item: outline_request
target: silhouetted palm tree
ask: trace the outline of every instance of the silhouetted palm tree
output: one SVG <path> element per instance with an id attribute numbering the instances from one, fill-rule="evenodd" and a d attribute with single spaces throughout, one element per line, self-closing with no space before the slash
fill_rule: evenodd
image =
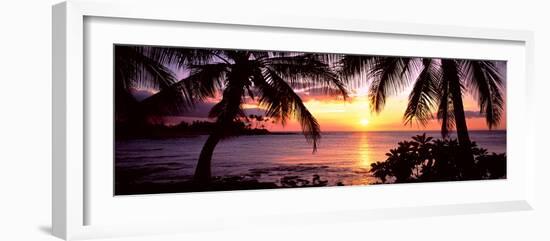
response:
<path id="1" fill-rule="evenodd" d="M 415 120 L 424 126 L 433 116 L 434 109 L 441 124 L 441 130 L 442 136 L 446 137 L 451 129 L 456 126 L 458 140 L 463 152 L 465 176 L 470 176 L 471 167 L 474 162 L 462 98 L 464 91 L 469 91 L 477 100 L 481 113 L 484 115 L 489 128 L 497 127 L 503 113 L 504 103 L 502 92 L 503 77 L 496 66 L 494 61 L 422 58 L 365 56 L 350 56 L 343 57 L 341 62 L 343 67 L 342 73 L 347 76 L 367 75 L 371 82 L 369 93 L 369 99 L 372 111 L 377 112 L 381 111 L 388 95 L 395 94 L 403 90 L 410 82 L 414 84 L 404 116 L 404 123 L 411 123 Z"/>
<path id="2" fill-rule="evenodd" d="M 246 117 L 242 104 L 255 101 L 265 110 L 265 116 L 284 125 L 289 118 L 294 117 L 299 121 L 304 135 L 307 141 L 312 143 L 315 152 L 320 135 L 320 127 L 317 121 L 304 104 L 294 89 L 307 89 L 311 91 L 322 91 L 328 94 L 340 94 L 346 99 L 347 93 L 343 83 L 329 65 L 323 61 L 324 56 L 313 54 L 268 52 L 260 51 L 218 50 L 195 50 L 196 53 L 182 52 L 186 49 L 168 49 L 163 53 L 159 53 L 160 59 L 167 59 L 190 72 L 188 77 L 174 84 L 169 88 L 156 94 L 168 98 L 172 93 L 185 92 L 184 96 L 189 96 L 192 101 L 200 101 L 210 98 L 222 98 L 210 109 L 209 117 L 216 119 L 216 126 L 207 139 L 201 151 L 195 173 L 194 178 L 198 183 L 208 183 L 211 178 L 211 161 L 214 150 L 219 141 L 228 136 L 232 135 L 230 126 L 236 121 Z"/>

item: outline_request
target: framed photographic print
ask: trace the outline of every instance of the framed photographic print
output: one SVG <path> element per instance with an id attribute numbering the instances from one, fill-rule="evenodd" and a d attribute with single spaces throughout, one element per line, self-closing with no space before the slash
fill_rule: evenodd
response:
<path id="1" fill-rule="evenodd" d="M 74 0 L 53 7 L 54 138 L 53 155 L 53 232 L 63 239 L 73 239 L 143 234 L 186 232 L 243 225 L 262 225 L 427 216 L 531 209 L 535 160 L 529 115 L 532 36 L 531 32 L 393 23 L 366 22 L 342 19 L 316 19 L 270 14 L 243 17 L 233 14 L 211 16 L 198 10 L 182 16 L 175 10 L 184 6 L 176 1 L 142 3 L 104 2 Z"/>

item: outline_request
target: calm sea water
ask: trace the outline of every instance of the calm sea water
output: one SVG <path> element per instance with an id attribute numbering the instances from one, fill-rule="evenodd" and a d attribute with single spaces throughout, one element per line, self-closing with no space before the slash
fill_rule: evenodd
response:
<path id="1" fill-rule="evenodd" d="M 214 176 L 228 176 L 233 175 L 248 176 L 261 181 L 278 182 L 283 176 L 297 176 L 310 180 L 314 174 L 320 175 L 322 180 L 328 180 L 330 186 L 340 182 L 346 185 L 368 184 L 377 181 L 368 173 L 371 163 L 385 160 L 385 153 L 396 146 L 398 141 L 409 140 L 413 136 L 423 132 L 333 132 L 323 134 L 317 152 L 312 154 L 312 145 L 307 143 L 302 135 L 274 135 L 242 136 L 225 140 L 219 143 L 215 150 L 212 162 L 212 171 Z M 195 168 L 198 156 L 207 136 L 192 137 L 165 139 L 145 139 L 116 141 L 115 154 L 115 166 L 117 170 L 141 173 L 141 175 L 133 175 L 133 182 L 165 182 L 191 180 Z M 506 151 L 506 131 L 470 131 L 471 139 L 490 152 L 502 153 Z M 427 132 L 427 135 L 439 138 L 439 132 Z"/>

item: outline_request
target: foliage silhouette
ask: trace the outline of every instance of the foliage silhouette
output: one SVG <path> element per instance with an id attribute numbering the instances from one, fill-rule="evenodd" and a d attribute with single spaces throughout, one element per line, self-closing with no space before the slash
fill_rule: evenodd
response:
<path id="1" fill-rule="evenodd" d="M 464 180 L 466 175 L 470 175 L 470 170 L 466 170 L 460 164 L 460 157 L 459 153 L 462 151 L 457 140 L 453 139 L 434 139 L 423 134 L 412 137 L 412 141 L 405 141 L 399 142 L 397 147 L 386 153 L 387 159 L 382 162 L 372 163 L 370 172 L 383 183 L 393 182 L 397 183 L 418 182 L 449 181 Z M 497 179 L 506 177 L 506 155 L 493 153 L 488 154 L 487 150 L 477 146 L 473 141 L 470 147 L 475 159 L 473 168 L 475 175 L 469 177 L 473 179 Z"/>
<path id="2" fill-rule="evenodd" d="M 405 57 L 359 56 L 345 55 L 340 62 L 342 75 L 357 79 L 362 76 L 371 81 L 368 95 L 372 112 L 379 113 L 383 108 L 386 100 L 389 95 L 397 94 L 402 91 L 413 81 L 413 88 L 409 96 L 408 105 L 403 116 L 405 124 L 412 124 L 415 119 L 418 124 L 425 126 L 433 116 L 434 111 L 441 123 L 441 132 L 443 137 L 447 137 L 450 131 L 456 126 L 458 141 L 462 150 L 458 154 L 463 161 L 457 164 L 466 170 L 465 179 L 475 178 L 476 174 L 473 168 L 475 160 L 470 147 L 471 143 L 467 127 L 462 95 L 465 91 L 469 91 L 477 100 L 481 112 L 485 117 L 487 125 L 490 129 L 495 127 L 500 123 L 504 109 L 504 98 L 502 92 L 503 78 L 494 61 L 449 59 L 417 58 Z"/>
<path id="3" fill-rule="evenodd" d="M 171 98 L 160 98 L 163 97 L 155 93 L 143 100 L 137 99 L 131 92 L 137 89 L 155 89 L 159 91 L 168 92 L 171 86 L 177 82 L 175 75 L 168 66 L 173 63 L 161 58 L 156 53 L 155 48 L 143 46 L 138 46 L 116 45 L 114 48 L 114 63 L 115 67 L 114 75 L 115 103 L 115 120 L 139 127 L 146 124 L 150 118 L 156 115 L 168 113 L 167 110 L 181 110 L 186 109 L 191 106 L 192 102 L 187 92 L 173 92 Z"/>
<path id="4" fill-rule="evenodd" d="M 221 92 L 221 100 L 210 110 L 209 117 L 216 119 L 216 127 L 210 134 L 200 153 L 194 179 L 200 185 L 208 185 L 211 178 L 211 161 L 214 150 L 219 141 L 231 135 L 226 131 L 226 127 L 238 119 L 246 118 L 242 105 L 247 101 L 256 101 L 261 106 L 266 109 L 265 116 L 284 125 L 289 118 L 293 117 L 297 119 L 302 127 L 302 131 L 307 141 L 311 142 L 315 152 L 320 135 L 320 127 L 317 121 L 305 106 L 295 89 L 300 88 L 314 88 L 328 94 L 339 94 L 346 99 L 347 93 L 344 84 L 330 66 L 324 62 L 322 55 L 303 53 L 273 52 L 236 50 L 195 50 L 190 54 L 188 49 L 175 49 L 160 50 L 157 55 L 161 59 L 167 59 L 176 60 L 177 65 L 190 71 L 190 76 L 159 92 L 159 96 L 168 96 L 174 92 L 183 92 L 194 101 L 214 98 Z"/>
<path id="5" fill-rule="evenodd" d="M 320 138 L 320 127 L 317 121 L 305 106 L 295 89 L 302 88 L 310 88 L 327 94 L 347 96 L 347 91 L 339 77 L 324 60 L 332 58 L 324 54 L 294 53 L 286 52 L 177 48 L 161 47 L 115 46 L 115 70 L 116 107 L 117 119 L 136 120 L 145 120 L 151 116 L 181 112 L 194 107 L 195 103 L 211 98 L 216 98 L 221 92 L 221 100 L 210 110 L 209 117 L 216 119 L 216 126 L 205 143 L 199 157 L 195 178 L 196 183 L 208 184 L 211 177 L 211 161 L 213 152 L 219 141 L 231 135 L 227 129 L 236 121 L 245 117 L 242 105 L 246 101 L 256 101 L 266 110 L 265 117 L 284 125 L 289 118 L 294 117 L 299 121 L 307 141 L 313 143 L 313 152 L 317 147 L 317 143 Z M 153 87 L 159 91 L 142 101 L 136 101 L 130 90 L 136 86 Z M 164 66 L 170 66 L 191 71 L 188 77 L 178 81 L 174 80 L 174 75 Z"/>
<path id="6" fill-rule="evenodd" d="M 202 121 L 196 120 L 190 123 L 183 121 L 176 125 L 166 125 L 162 123 L 154 124 L 145 123 L 138 126 L 132 124 L 118 123 L 115 132 L 116 140 L 133 139 L 148 139 L 171 138 L 190 137 L 200 135 L 209 135 L 216 127 L 215 123 L 207 121 Z M 283 135 L 294 134 L 286 132 L 273 133 L 264 128 L 255 128 L 248 122 L 237 120 L 232 123 L 231 125 L 226 127 L 226 132 L 231 134 L 232 136 L 249 135 Z"/>
<path id="7" fill-rule="evenodd" d="M 130 128 L 150 131 L 147 126 L 151 118 L 168 114 L 181 113 L 194 107 L 197 102 L 213 99 L 221 99 L 210 111 L 209 116 L 216 122 L 203 125 L 199 130 L 210 134 L 200 153 L 194 179 L 197 184 L 208 186 L 211 180 L 211 166 L 212 156 L 217 144 L 225 138 L 244 133 L 243 130 L 263 130 L 268 123 L 285 125 L 289 118 L 298 119 L 306 140 L 312 144 L 314 153 L 321 135 L 320 125 L 304 104 L 296 90 L 321 91 L 326 94 L 339 95 L 345 100 L 348 94 L 344 83 L 350 79 L 365 79 L 370 81 L 369 96 L 371 111 L 381 112 L 388 96 L 402 92 L 409 84 L 413 84 L 403 119 L 405 124 L 417 123 L 423 125 L 436 116 L 440 120 L 442 137 L 447 138 L 450 130 L 456 127 L 458 140 L 435 140 L 424 135 L 413 137 L 413 141 L 403 141 L 388 153 L 386 161 L 373 164 L 372 173 L 382 181 L 407 182 L 436 180 L 461 180 L 505 177 L 506 166 L 500 162 L 505 159 L 505 154 L 488 153 L 470 141 L 462 96 L 468 90 L 476 99 L 489 128 L 494 128 L 500 123 L 504 110 L 504 98 L 502 93 L 503 77 L 493 61 L 368 56 L 212 49 L 196 49 L 116 45 L 115 50 L 115 121 L 126 121 Z M 256 102 L 266 110 L 264 115 L 246 115 L 242 104 Z M 144 88 L 156 91 L 142 100 L 137 100 L 131 91 Z M 172 68 L 190 72 L 188 77 L 177 81 Z M 309 185 L 309 180 L 302 181 L 289 178 L 284 182 Z M 323 184 L 322 179 L 314 177 L 311 185 Z M 179 129 L 191 128 L 182 123 Z"/>

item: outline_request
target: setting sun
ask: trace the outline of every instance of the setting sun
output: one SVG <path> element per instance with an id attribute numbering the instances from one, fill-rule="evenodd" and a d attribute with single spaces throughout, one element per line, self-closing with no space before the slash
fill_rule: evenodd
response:
<path id="1" fill-rule="evenodd" d="M 361 119 L 359 123 L 363 126 L 367 126 L 369 124 L 369 120 L 364 118 L 362 119 Z"/>

